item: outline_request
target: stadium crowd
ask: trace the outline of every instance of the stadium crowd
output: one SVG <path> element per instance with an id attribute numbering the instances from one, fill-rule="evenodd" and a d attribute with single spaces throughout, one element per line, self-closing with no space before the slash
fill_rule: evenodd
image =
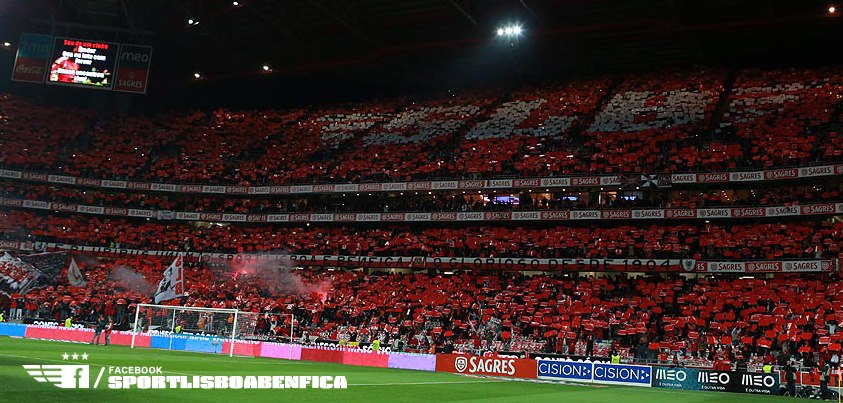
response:
<path id="1" fill-rule="evenodd" d="M 625 356 L 641 359 L 681 360 L 683 364 L 713 366 L 745 359 L 757 364 L 764 361 L 782 364 L 790 357 L 801 359 L 806 366 L 816 365 L 812 352 L 829 362 L 840 351 L 843 283 L 833 274 L 760 278 L 660 276 L 632 277 L 625 275 L 596 276 L 495 274 L 463 272 L 449 273 L 366 273 L 359 271 L 293 270 L 282 276 L 264 276 L 222 260 L 185 265 L 185 297 L 170 302 L 194 306 L 236 308 L 261 314 L 254 333 L 267 337 L 289 337 L 289 316 L 280 314 L 293 313 L 297 319 L 294 336 L 306 342 L 318 339 L 368 342 L 376 338 L 392 348 L 416 351 L 524 350 L 556 354 L 605 356 L 607 348 L 596 347 L 594 340 L 606 340 Z M 93 258 L 76 255 L 87 285 L 75 288 L 64 282 L 4 301 L 4 309 L 24 309 L 24 316 L 58 320 L 94 321 L 100 314 L 115 318 L 118 326 L 126 326 L 137 303 L 147 303 L 169 259 L 154 257 Z"/>
<path id="2" fill-rule="evenodd" d="M 823 161 L 840 161 L 843 138 L 838 130 L 843 76 L 831 70 L 738 71 L 730 93 L 724 99 L 725 71 L 679 71 L 520 90 L 507 94 L 490 92 L 421 100 L 400 99 L 335 107 L 315 107 L 286 111 L 228 111 L 171 113 L 149 117 L 132 115 L 102 118 L 83 111 L 71 113 L 6 95 L 0 96 L 0 120 L 4 121 L 0 157 L 4 167 L 110 179 L 134 179 L 191 183 L 272 184 L 328 182 L 393 181 L 435 177 L 554 176 L 571 174 L 710 171 L 799 165 Z"/>
<path id="3" fill-rule="evenodd" d="M 400 181 L 435 178 L 545 177 L 759 169 L 843 161 L 843 140 L 839 126 L 843 100 L 843 75 L 827 68 L 771 71 L 742 70 L 732 75 L 723 70 L 676 71 L 522 89 L 506 93 L 490 91 L 425 99 L 404 99 L 290 110 L 212 111 L 102 117 L 86 111 L 61 108 L 0 94 L 0 168 L 65 174 L 78 177 L 179 183 L 244 185 Z M 833 273 L 745 278 L 672 274 L 587 276 L 575 273 L 529 275 L 506 273 L 417 271 L 377 272 L 317 269 L 295 270 L 273 268 L 274 277 L 222 260 L 186 263 L 184 298 L 170 302 L 193 306 L 234 307 L 262 314 L 255 331 L 262 336 L 367 342 L 377 338 L 393 348 L 419 351 L 522 350 L 571 355 L 604 355 L 608 350 L 602 339 L 627 356 L 718 367 L 737 360 L 782 363 L 792 357 L 811 367 L 817 352 L 821 360 L 840 363 L 843 282 Z M 796 259 L 841 258 L 843 223 L 834 220 L 806 219 L 624 223 L 465 224 L 235 224 L 111 218 L 54 211 L 31 212 L 11 208 L 0 211 L 0 240 L 46 242 L 165 251 L 244 253 L 276 252 L 354 256 L 693 259 Z M 695 189 L 628 189 L 618 192 L 535 190 L 499 199 L 495 193 L 390 194 L 222 197 L 97 189 L 2 180 L 0 190 L 4 197 L 91 205 L 205 212 L 318 212 L 463 211 L 645 207 L 679 208 L 784 205 L 839 200 L 840 184 L 833 180 L 759 187 L 715 185 Z M 92 321 L 105 314 L 125 328 L 136 305 L 148 301 L 171 257 L 94 257 L 76 254 L 86 285 L 71 287 L 64 272 L 54 285 L 0 298 L 0 309 L 27 317 Z M 286 312 L 299 318 L 294 335 L 289 333 Z"/>
<path id="4" fill-rule="evenodd" d="M 581 226 L 559 225 L 532 227 L 493 225 L 466 225 L 457 227 L 394 225 L 348 226 L 271 226 L 210 224 L 201 226 L 190 223 L 167 223 L 91 217 L 79 215 L 46 215 L 20 211 L 6 211 L 2 217 L 9 229 L 2 231 L 2 239 L 65 243 L 69 244 L 153 250 L 236 253 L 277 251 L 282 250 L 295 254 L 378 256 L 588 258 L 621 258 L 772 259 L 840 257 L 842 222 L 810 221 L 787 223 L 703 223 L 606 226 L 590 225 Z"/>

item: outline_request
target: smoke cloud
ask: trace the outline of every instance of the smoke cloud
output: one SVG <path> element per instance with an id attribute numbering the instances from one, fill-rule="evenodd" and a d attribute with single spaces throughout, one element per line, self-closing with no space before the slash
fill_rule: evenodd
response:
<path id="1" fill-rule="evenodd" d="M 272 252 L 252 254 L 238 254 L 234 259 L 215 262 L 216 266 L 225 270 L 227 274 L 239 282 L 246 282 L 276 294 L 297 295 L 307 295 L 316 294 L 320 300 L 324 301 L 331 288 L 331 282 L 327 280 L 312 282 L 307 281 L 298 270 L 294 270 L 295 264 L 288 258 L 280 258 L 285 252 Z"/>
<path id="2" fill-rule="evenodd" d="M 142 275 L 136 272 L 129 267 L 121 265 L 118 265 L 113 268 L 109 274 L 107 280 L 114 282 L 116 286 L 126 290 L 135 291 L 147 294 L 153 293 L 157 287 L 151 283 Z"/>

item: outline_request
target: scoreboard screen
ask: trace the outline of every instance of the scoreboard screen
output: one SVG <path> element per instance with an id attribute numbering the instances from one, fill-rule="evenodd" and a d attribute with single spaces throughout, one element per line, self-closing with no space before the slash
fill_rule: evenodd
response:
<path id="1" fill-rule="evenodd" d="M 47 83 L 52 84 L 75 86 L 111 90 L 113 86 L 116 59 L 119 53 L 119 44 L 113 43 L 65 38 L 55 38 L 50 63 Z"/>

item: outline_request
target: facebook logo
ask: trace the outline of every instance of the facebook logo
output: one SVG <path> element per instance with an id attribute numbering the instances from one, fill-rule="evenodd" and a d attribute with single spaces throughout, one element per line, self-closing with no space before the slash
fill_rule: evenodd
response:
<path id="1" fill-rule="evenodd" d="M 538 376 L 557 379 L 583 381 L 590 381 L 593 373 L 593 363 L 562 361 L 538 360 Z"/>

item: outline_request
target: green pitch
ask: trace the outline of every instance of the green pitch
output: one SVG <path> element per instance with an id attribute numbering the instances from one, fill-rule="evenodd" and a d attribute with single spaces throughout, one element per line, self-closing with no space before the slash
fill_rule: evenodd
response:
<path id="1" fill-rule="evenodd" d="M 636 403 L 700 402 L 713 403 L 791 401 L 788 398 L 628 387 L 580 386 L 469 377 L 454 374 L 360 367 L 333 364 L 260 358 L 248 358 L 148 349 L 132 349 L 120 346 L 102 346 L 0 337 L 0 401 L 17 403 L 32 402 L 172 402 L 261 402 L 284 401 L 307 402 L 311 401 L 336 403 L 385 401 L 396 402 L 453 402 L 457 401 L 510 402 L 611 402 Z M 312 389 L 236 390 L 165 389 L 161 390 L 108 390 L 103 382 L 98 389 L 61 389 L 51 384 L 36 382 L 21 365 L 88 364 L 93 378 L 102 366 L 161 366 L 165 375 L 313 375 L 346 376 L 349 389 L 329 390 Z M 66 362 L 62 356 L 66 353 L 71 356 Z M 74 353 L 80 357 L 75 361 L 71 358 Z M 88 359 L 83 361 L 82 354 L 87 354 Z"/>

